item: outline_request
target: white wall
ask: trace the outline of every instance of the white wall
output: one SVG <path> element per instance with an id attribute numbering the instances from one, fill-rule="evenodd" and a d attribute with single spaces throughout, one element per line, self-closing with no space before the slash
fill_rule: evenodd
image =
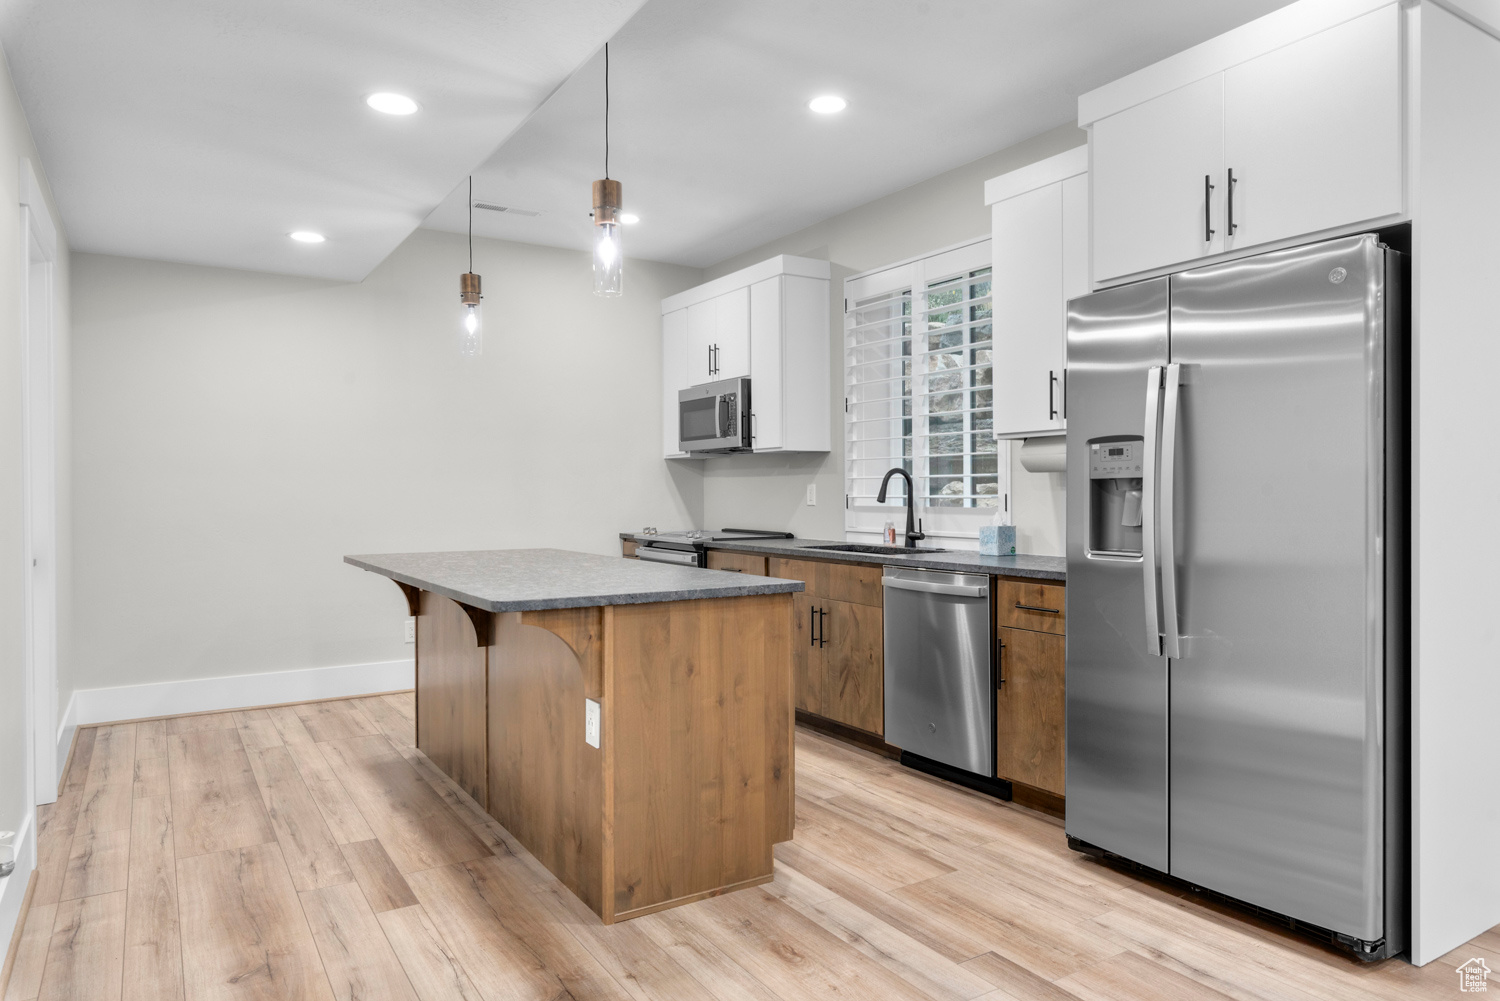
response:
<path id="1" fill-rule="evenodd" d="M 1493 179 L 1500 152 L 1500 42 L 1430 4 L 1420 8 L 1421 82 L 1414 243 L 1415 290 L 1412 382 L 1416 420 L 1413 445 L 1413 774 L 1414 960 L 1424 964 L 1500 922 L 1500 871 L 1493 859 L 1500 842 L 1500 727 L 1496 721 L 1500 700 L 1500 580 L 1486 558 L 1500 500 L 1500 468 L 1486 458 L 1500 422 L 1495 383 L 1500 357 L 1493 302 L 1500 259 L 1494 240 L 1500 220 L 1500 196 Z"/>
<path id="2" fill-rule="evenodd" d="M 660 459 L 660 406 L 660 299 L 702 281 L 698 270 L 629 261 L 623 298 L 594 297 L 587 254 L 477 239 L 474 268 L 484 277 L 485 350 L 480 359 L 464 360 L 456 350 L 458 276 L 467 266 L 464 238 L 420 229 L 362 284 L 344 284 L 96 255 L 73 256 L 77 687 L 87 689 L 408 659 L 413 649 L 401 641 L 405 603 L 391 582 L 341 563 L 347 553 L 550 546 L 618 554 L 618 530 L 648 524 L 696 524 L 702 520 L 702 473 Z"/>
<path id="3" fill-rule="evenodd" d="M 789 530 L 803 537 L 843 539 L 843 419 L 842 282 L 845 277 L 990 233 L 990 209 L 984 204 L 983 183 L 990 178 L 1085 143 L 1087 135 L 1069 123 L 1015 145 L 706 268 L 705 279 L 715 278 L 780 253 L 828 260 L 834 264 L 831 326 L 832 432 L 833 450 L 827 454 L 735 456 L 704 461 L 704 528 L 741 527 Z M 1063 555 L 1063 474 L 1029 474 L 1014 459 L 1012 463 L 1012 493 L 1020 552 Z M 804 504 L 807 484 L 817 484 L 817 507 Z"/>
<path id="4" fill-rule="evenodd" d="M 34 853 L 34 804 L 27 792 L 28 756 L 25 713 L 24 608 L 22 442 L 22 343 L 21 300 L 22 250 L 20 195 L 20 161 L 28 159 L 44 189 L 47 182 L 4 58 L 0 53 L 0 206 L 0 340 L 0 829 L 26 832 L 24 855 L 12 877 L 0 881 L 0 950 L 8 946 Z M 67 415 L 69 349 L 67 303 L 69 276 L 64 234 L 59 232 L 59 259 L 54 268 L 55 363 L 58 416 L 58 550 L 59 625 L 64 637 L 58 653 L 63 704 L 69 691 L 70 653 L 66 638 L 70 613 L 68 598 L 69 576 Z M 45 192 L 54 223 L 61 224 L 49 192 Z"/>

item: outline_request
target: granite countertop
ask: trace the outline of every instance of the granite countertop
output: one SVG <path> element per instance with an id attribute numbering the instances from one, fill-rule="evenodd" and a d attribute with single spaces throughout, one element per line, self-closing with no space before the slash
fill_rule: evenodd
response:
<path id="1" fill-rule="evenodd" d="M 810 547 L 846 544 L 838 541 L 806 539 L 764 539 L 709 543 L 708 548 L 759 553 L 797 558 L 810 558 L 879 565 L 902 566 L 965 573 L 983 573 L 1055 581 L 1066 581 L 1066 559 L 1061 557 L 1020 554 L 1009 556 L 990 556 L 967 550 L 954 550 L 914 556 L 844 552 L 810 549 Z M 621 539 L 634 539 L 637 533 L 621 533 Z"/>
<path id="2" fill-rule="evenodd" d="M 490 612 L 504 612 L 632 604 L 795 592 L 804 590 L 803 582 L 679 566 L 553 549 L 519 549 L 345 556 L 346 563 Z"/>

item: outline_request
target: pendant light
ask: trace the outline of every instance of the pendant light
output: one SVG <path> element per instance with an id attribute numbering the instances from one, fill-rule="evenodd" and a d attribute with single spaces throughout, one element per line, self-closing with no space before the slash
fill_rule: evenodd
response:
<path id="1" fill-rule="evenodd" d="M 622 294 L 622 251 L 620 239 L 620 211 L 622 203 L 622 190 L 620 182 L 609 178 L 608 162 L 609 154 L 609 54 L 607 42 L 604 48 L 605 60 L 604 179 L 594 181 L 592 185 L 593 220 L 594 224 L 593 259 L 594 293 L 608 298 Z"/>
<path id="2" fill-rule="evenodd" d="M 481 280 L 479 275 L 473 272 L 473 196 L 471 175 L 468 182 L 468 221 L 469 271 L 460 276 L 460 294 L 461 308 L 458 334 L 460 354 L 464 357 L 477 357 L 482 353 L 483 339 L 481 304 Z"/>

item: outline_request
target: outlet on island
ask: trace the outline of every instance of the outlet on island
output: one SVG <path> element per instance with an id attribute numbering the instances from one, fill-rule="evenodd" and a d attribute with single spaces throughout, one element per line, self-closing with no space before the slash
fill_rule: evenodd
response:
<path id="1" fill-rule="evenodd" d="M 585 699 L 586 712 L 585 717 L 585 740 L 588 745 L 595 748 L 599 748 L 601 744 L 601 722 L 600 703 L 592 699 Z"/>

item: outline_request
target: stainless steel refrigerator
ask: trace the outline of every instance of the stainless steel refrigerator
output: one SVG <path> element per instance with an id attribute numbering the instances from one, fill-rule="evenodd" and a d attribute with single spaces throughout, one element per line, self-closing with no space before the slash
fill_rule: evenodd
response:
<path id="1" fill-rule="evenodd" d="M 1075 298 L 1068 307 L 1066 830 L 1073 848 L 1123 858 L 1318 930 L 1365 959 L 1403 952 L 1407 933 L 1407 455 L 1405 257 L 1363 234 L 1197 269 Z"/>

